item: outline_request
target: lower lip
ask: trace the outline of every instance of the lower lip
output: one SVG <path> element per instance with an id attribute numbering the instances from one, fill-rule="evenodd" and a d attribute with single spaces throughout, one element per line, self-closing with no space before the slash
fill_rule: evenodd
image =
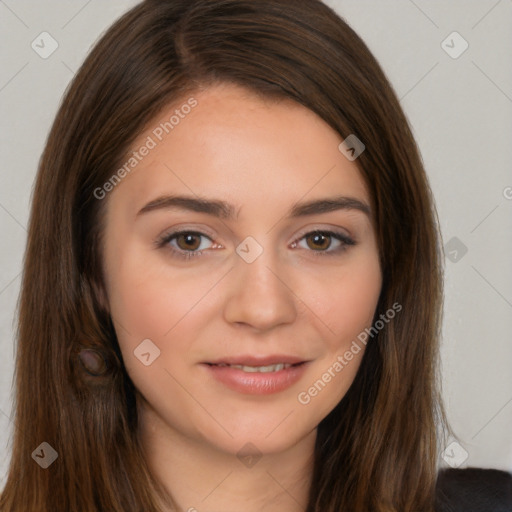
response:
<path id="1" fill-rule="evenodd" d="M 234 368 L 228 366 L 204 365 L 214 378 L 228 387 L 233 390 L 244 394 L 267 395 L 283 391 L 294 385 L 302 376 L 306 370 L 307 362 L 298 365 L 289 367 L 275 372 L 244 372 L 243 370 Z"/>

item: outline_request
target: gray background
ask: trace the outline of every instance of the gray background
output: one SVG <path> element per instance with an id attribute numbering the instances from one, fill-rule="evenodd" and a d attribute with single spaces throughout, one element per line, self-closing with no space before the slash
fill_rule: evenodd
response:
<path id="1" fill-rule="evenodd" d="M 336 9 L 368 44 L 393 84 L 417 138 L 436 199 L 446 252 L 446 285 L 442 353 L 443 391 L 451 423 L 459 441 L 440 450 L 441 465 L 493 467 L 512 470 L 512 236 L 512 143 L 512 0 L 449 1 L 397 0 L 331 0 L 326 2 Z M 4 483 L 10 452 L 14 342 L 13 326 L 27 226 L 31 192 L 39 157 L 65 88 L 95 41 L 112 22 L 137 1 L 0 0 L 1 45 L 0 50 L 1 161 L 0 182 L 0 435 L 0 490 Z M 33 41 L 48 52 L 50 41 L 39 34 L 46 31 L 59 43 L 56 51 L 44 60 L 31 46 Z M 464 47 L 464 39 L 470 47 L 455 59 Z M 463 37 L 451 36 L 455 30 Z"/>

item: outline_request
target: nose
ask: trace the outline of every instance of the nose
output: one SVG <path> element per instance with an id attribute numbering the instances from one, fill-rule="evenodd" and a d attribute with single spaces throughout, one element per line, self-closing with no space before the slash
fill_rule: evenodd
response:
<path id="1" fill-rule="evenodd" d="M 293 292 L 293 287 L 280 268 L 278 264 L 268 251 L 264 251 L 254 262 L 248 263 L 241 258 L 237 258 L 234 269 L 230 274 L 230 280 L 228 294 L 224 310 L 224 317 L 227 322 L 233 324 L 244 324 L 250 326 L 256 330 L 265 331 L 280 325 L 293 323 L 297 316 L 297 307 L 298 299 Z"/>

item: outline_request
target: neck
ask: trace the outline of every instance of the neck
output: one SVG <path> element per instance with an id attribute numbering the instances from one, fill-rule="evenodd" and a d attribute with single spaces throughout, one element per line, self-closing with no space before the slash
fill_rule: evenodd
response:
<path id="1" fill-rule="evenodd" d="M 316 434 L 316 429 L 297 444 L 277 453 L 238 457 L 236 453 L 229 453 L 210 444 L 206 440 L 181 433 L 167 424 L 144 400 L 139 409 L 139 433 L 149 467 L 155 477 L 171 495 L 178 511 L 183 512 L 262 512 L 302 512 L 306 509 L 313 468 L 313 459 Z"/>

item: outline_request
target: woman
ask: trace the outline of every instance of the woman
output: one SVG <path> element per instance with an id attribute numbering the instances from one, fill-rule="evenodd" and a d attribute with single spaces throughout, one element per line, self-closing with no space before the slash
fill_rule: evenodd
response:
<path id="1" fill-rule="evenodd" d="M 434 511 L 437 462 L 444 417 L 436 384 L 441 300 L 441 268 L 437 224 L 430 190 L 413 136 L 393 90 L 365 44 L 333 11 L 319 1 L 251 0 L 146 0 L 111 26 L 79 70 L 60 108 L 41 161 L 33 201 L 20 304 L 14 444 L 10 473 L 0 501 L 2 511 L 166 511 L 170 510 L 401 511 Z"/>

